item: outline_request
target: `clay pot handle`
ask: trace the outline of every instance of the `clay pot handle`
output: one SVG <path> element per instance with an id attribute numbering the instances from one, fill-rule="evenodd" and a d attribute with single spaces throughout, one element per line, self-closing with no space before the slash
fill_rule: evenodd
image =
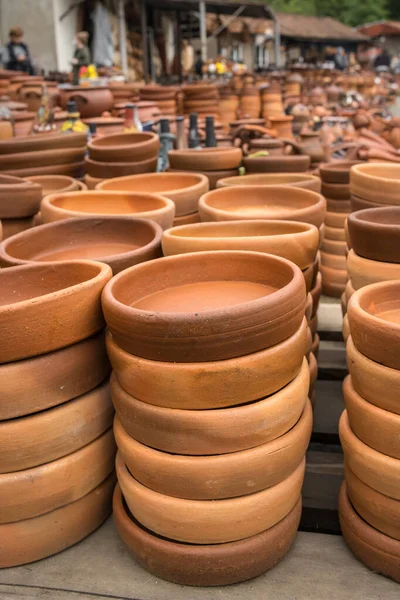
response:
<path id="1" fill-rule="evenodd" d="M 302 151 L 301 145 L 293 140 L 285 138 L 280 138 L 282 142 L 283 141 L 285 146 L 285 150 L 289 145 L 293 150 L 293 154 L 300 154 L 304 153 Z"/>

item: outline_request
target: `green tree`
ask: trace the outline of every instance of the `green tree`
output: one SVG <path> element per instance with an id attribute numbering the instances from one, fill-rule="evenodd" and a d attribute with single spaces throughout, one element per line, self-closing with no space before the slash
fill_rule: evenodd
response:
<path id="1" fill-rule="evenodd" d="M 334 18 L 350 26 L 356 26 L 368 22 L 387 19 L 391 17 L 400 19 L 400 0 L 271 0 L 266 2 L 275 10 L 284 12 L 308 15 L 326 16 Z"/>

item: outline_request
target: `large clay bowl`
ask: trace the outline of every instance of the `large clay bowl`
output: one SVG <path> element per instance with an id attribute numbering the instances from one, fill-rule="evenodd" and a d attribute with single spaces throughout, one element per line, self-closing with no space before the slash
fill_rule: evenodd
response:
<path id="1" fill-rule="evenodd" d="M 321 193 L 327 198 L 334 200 L 340 201 L 344 201 L 349 200 L 350 196 L 350 189 L 348 184 L 328 183 L 323 182 L 321 188 Z"/>
<path id="2" fill-rule="evenodd" d="M 332 212 L 333 212 L 344 213 L 342 212 L 350 213 L 352 209 L 350 200 L 339 200 L 326 197 L 327 209 L 327 211 Z"/>
<path id="3" fill-rule="evenodd" d="M 384 495 L 367 485 L 361 480 L 347 467 L 345 467 L 345 476 L 348 496 L 357 513 L 370 525 L 380 532 L 385 534 L 396 540 L 400 541 L 400 501 Z"/>
<path id="4" fill-rule="evenodd" d="M 359 352 L 355 347 L 351 336 L 347 339 L 346 351 L 348 368 L 350 372 L 353 386 L 356 392 L 365 400 L 384 410 L 400 415 L 400 371 L 385 366 L 371 360 Z"/>
<path id="5" fill-rule="evenodd" d="M 359 211 L 349 215 L 347 224 L 352 247 L 357 254 L 365 258 L 377 261 L 396 263 L 400 263 L 400 207 L 388 207 Z"/>
<path id="6" fill-rule="evenodd" d="M 238 168 L 234 169 L 222 170 L 217 170 L 201 171 L 198 169 L 195 170 L 196 174 L 202 175 L 208 178 L 209 185 L 209 189 L 212 190 L 216 188 L 219 180 L 225 178 L 237 176 L 239 175 L 239 169 Z M 188 170 L 180 169 L 176 169 L 168 168 L 167 172 L 176 174 L 181 173 L 188 173 Z"/>
<path id="7" fill-rule="evenodd" d="M 225 178 L 218 181 L 217 186 L 218 188 L 239 185 L 243 186 L 248 185 L 287 185 L 295 187 L 303 188 L 320 193 L 321 189 L 321 180 L 315 176 L 302 173 L 275 173 L 273 174 L 256 174 Z"/>
<path id="8" fill-rule="evenodd" d="M 314 260 L 319 244 L 319 231 L 315 226 L 305 223 L 285 221 L 250 220 L 246 221 L 212 222 L 174 227 L 164 233 L 162 243 L 164 256 L 193 252 L 216 250 L 248 250 L 268 253 L 277 255 L 292 261 L 302 269 L 306 269 Z"/>
<path id="9" fill-rule="evenodd" d="M 307 346 L 307 324 L 305 318 L 298 331 L 284 342 L 258 352 L 231 359 L 193 363 L 178 363 L 147 360 L 128 353 L 116 345 L 111 335 L 107 333 L 107 348 L 118 382 L 127 393 L 149 404 L 168 408 L 199 410 L 237 405 L 258 400 L 276 392 L 293 380 L 300 371 Z M 153 377 L 156 369 L 158 377 Z M 229 386 L 224 384 L 229 380 Z"/>
<path id="10" fill-rule="evenodd" d="M 83 159 L 78 162 L 70 162 L 59 164 L 55 164 L 44 166 L 29 167 L 29 165 L 21 169 L 6 170 L 9 175 L 28 179 L 32 176 L 43 175 L 61 175 L 70 176 L 74 178 L 79 178 L 83 176 L 85 167 L 85 163 Z"/>
<path id="11" fill-rule="evenodd" d="M 56 193 L 63 193 L 73 191 L 78 191 L 87 189 L 85 184 L 71 177 L 63 175 L 39 175 L 37 176 L 33 176 L 29 178 L 30 182 L 38 184 L 42 186 L 42 197 Z"/>
<path id="12" fill-rule="evenodd" d="M 0 338 L 8 342 L 0 345 L 0 364 L 39 355 L 59 349 L 84 339 L 101 330 L 104 324 L 100 301 L 100 294 L 105 284 L 111 277 L 112 273 L 110 267 L 102 263 L 84 260 L 49 264 L 33 264 L 0 270 Z"/>
<path id="13" fill-rule="evenodd" d="M 379 202 L 375 201 L 375 202 L 361 198 L 352 194 L 350 202 L 351 206 L 351 211 L 356 212 L 362 210 L 370 209 L 375 208 L 382 208 L 386 204 L 383 202 Z M 384 200 L 384 196 L 380 196 L 376 198 Z"/>
<path id="14" fill-rule="evenodd" d="M 168 496 L 197 500 L 205 500 L 231 498 L 257 492 L 275 485 L 290 475 L 305 455 L 312 429 L 312 405 L 307 401 L 301 418 L 291 430 L 276 439 L 256 447 L 241 451 L 209 456 L 186 456 L 171 454 L 147 447 L 127 434 L 117 416 L 114 422 L 114 432 L 118 448 L 132 476 L 143 485 Z"/>
<path id="15" fill-rule="evenodd" d="M 359 290 L 352 296 L 348 305 L 348 316 L 351 335 L 355 346 L 364 355 L 376 362 L 395 369 L 400 369 L 400 281 L 389 281 L 368 286 Z"/>
<path id="16" fill-rule="evenodd" d="M 242 158 L 242 153 L 241 149 L 232 147 L 225 147 L 221 148 L 204 148 L 200 150 L 195 149 L 179 150 L 171 150 L 168 154 L 169 162 L 172 169 L 181 169 L 189 171 L 219 171 L 235 169 L 240 166 Z"/>
<path id="17" fill-rule="evenodd" d="M 0 141 L 0 155 L 8 156 L 8 155 L 24 153 L 38 153 L 39 156 L 44 151 L 52 151 L 55 156 L 59 150 L 70 148 L 85 148 L 87 137 L 86 133 L 68 133 L 68 135 L 57 133 L 47 133 L 45 134 L 38 134 L 4 140 Z"/>
<path id="18" fill-rule="evenodd" d="M 381 202 L 385 204 L 396 205 L 400 205 L 400 165 L 389 163 L 364 163 L 352 167 L 350 173 L 351 193 L 363 199 L 375 202 Z"/>
<path id="19" fill-rule="evenodd" d="M 120 177 L 138 174 L 155 172 L 157 167 L 157 157 L 152 158 L 137 162 L 104 162 L 96 161 L 87 157 L 85 159 L 85 168 L 88 174 L 92 177 L 98 179 Z"/>
<path id="20" fill-rule="evenodd" d="M 160 194 L 172 200 L 175 205 L 175 216 L 177 217 L 197 212 L 198 206 L 198 201 L 201 196 L 209 190 L 209 185 L 208 178 L 204 175 L 196 173 L 168 173 L 164 172 L 148 175 L 138 175 L 127 177 L 117 178 L 101 182 L 97 187 L 97 189 L 108 191 L 116 191 L 148 193 Z"/>
<path id="21" fill-rule="evenodd" d="M 338 254 L 332 254 L 325 251 L 322 249 L 320 253 L 321 257 L 321 266 L 334 270 L 346 272 L 346 256 Z M 347 276 L 344 282 L 345 283 L 347 279 Z"/>
<path id="22" fill-rule="evenodd" d="M 58 220 L 88 216 L 97 217 L 112 216 L 133 216 L 141 218 L 151 219 L 157 223 L 164 229 L 171 228 L 175 212 L 175 204 L 167 198 L 160 195 L 141 193 L 107 192 L 106 191 L 73 192 L 66 194 L 57 194 L 44 198 L 41 205 L 41 211 L 43 223 L 47 223 Z"/>
<path id="23" fill-rule="evenodd" d="M 366 484 L 385 495 L 395 499 L 400 500 L 400 460 L 381 453 L 363 443 L 353 432 L 350 427 L 346 411 L 344 411 L 339 422 L 339 434 L 346 462 L 351 471 L 356 475 Z"/>
<path id="24" fill-rule="evenodd" d="M 62 507 L 34 518 L 0 525 L 0 536 L 2 540 L 0 547 L 0 568 L 12 567 L 36 561 L 61 551 L 78 542 L 87 536 L 100 526 L 110 514 L 112 494 L 116 479 L 112 473 L 99 486 L 81 498 Z"/>
<path id="25" fill-rule="evenodd" d="M 137 162 L 152 158 L 158 155 L 159 145 L 160 147 L 159 137 L 155 134 L 148 131 L 143 133 L 121 133 L 100 137 L 93 140 L 88 144 L 89 155 L 91 159 L 102 162 Z"/>
<path id="26" fill-rule="evenodd" d="M 113 508 L 114 520 L 118 533 L 136 561 L 144 568 L 157 577 L 182 585 L 203 586 L 217 586 L 238 583 L 260 575 L 274 566 L 287 554 L 295 538 L 301 514 L 301 499 L 299 498 L 293 509 L 280 521 L 272 527 L 258 534 L 239 541 L 208 545 L 201 545 L 181 543 L 156 536 L 132 517 L 124 503 L 119 485 L 117 485 L 114 494 Z"/>
<path id="27" fill-rule="evenodd" d="M 0 219 L 6 219 L 25 218 L 33 215 L 39 210 L 42 197 L 42 187 L 36 183 L 28 182 L 20 178 L 4 175 L 0 175 Z"/>
<path id="28" fill-rule="evenodd" d="M 112 429 L 108 429 L 105 433 L 83 447 L 61 458 L 36 467 L 16 472 L 0 474 L 0 524 L 13 522 L 32 518 L 47 513 L 79 499 L 98 486 L 114 470 L 115 454 L 115 444 Z"/>
<path id="29" fill-rule="evenodd" d="M 116 343 L 127 352 L 153 360 L 175 362 L 213 361 L 243 356 L 278 344 L 292 335 L 301 325 L 305 308 L 305 283 L 301 272 L 296 265 L 284 259 L 265 254 L 229 251 L 220 251 L 178 255 L 138 265 L 118 274 L 103 292 L 103 310 L 110 331 Z"/>
<path id="30" fill-rule="evenodd" d="M 0 422 L 0 437 L 3 450 L 0 459 L 0 473 L 8 473 L 25 469 L 46 463 L 71 453 L 90 442 L 109 428 L 112 422 L 113 410 L 108 382 L 105 382 L 96 388 L 75 399 L 44 411 L 15 419 Z"/>
<path id="31" fill-rule="evenodd" d="M 217 500 L 190 500 L 163 495 L 144 486 L 131 476 L 118 451 L 116 461 L 118 481 L 127 504 L 132 514 L 143 526 L 159 535 L 174 540 L 199 544 L 216 544 L 243 539 L 259 533 L 275 525 L 285 517 L 296 505 L 303 481 L 305 468 L 304 458 L 290 476 L 268 489 L 236 498 Z"/>
<path id="32" fill-rule="evenodd" d="M 16 234 L 26 230 L 34 226 L 34 217 L 26 217 L 28 218 L 12 219 L 2 219 L 2 239 L 4 240 L 9 237 Z"/>
<path id="33" fill-rule="evenodd" d="M 109 265 L 115 274 L 133 265 L 149 260 L 161 257 L 161 243 L 162 229 L 157 223 L 146 219 L 137 219 L 125 216 L 113 217 L 83 217 L 79 219 L 66 219 L 39 226 L 12 237 L 0 244 L 0 266 L 12 266 L 24 264 L 28 262 L 55 262 L 82 258 L 86 258 L 100 261 Z"/>
<path id="34" fill-rule="evenodd" d="M 384 454 L 400 459 L 400 441 L 399 437 L 400 425 L 400 415 L 384 410 L 365 400 L 357 393 L 353 387 L 351 378 L 349 375 L 344 382 L 343 390 L 345 403 L 350 426 L 359 439 L 372 448 Z"/>
<path id="35" fill-rule="evenodd" d="M 369 525 L 361 518 L 358 515 L 352 506 L 348 498 L 346 485 L 343 481 L 339 496 L 339 514 L 341 530 L 345 540 L 349 547 L 358 559 L 375 572 L 380 573 L 389 577 L 400 583 L 400 542 L 392 538 L 381 533 Z"/>
<path id="36" fill-rule="evenodd" d="M 321 248 L 322 253 L 332 254 L 340 256 L 345 256 L 347 249 L 347 245 L 345 241 L 341 241 L 329 240 L 324 237 Z"/>
<path id="37" fill-rule="evenodd" d="M 34 168 L 75 163 L 82 161 L 86 152 L 83 146 L 76 148 L 69 148 L 54 150 L 47 150 L 6 155 L 0 155 L 0 171 L 11 174 L 15 171 L 31 170 Z"/>
<path id="38" fill-rule="evenodd" d="M 290 430 L 298 421 L 307 399 L 309 380 L 309 370 L 306 359 L 303 359 L 302 368 L 296 377 L 284 387 L 272 395 L 237 407 L 208 410 L 195 410 L 160 407 L 143 402 L 126 393 L 120 385 L 114 373 L 111 379 L 111 390 L 112 398 L 119 420 L 127 433 L 146 446 L 174 454 L 197 456 L 235 452 L 262 445 L 278 438 Z M 176 435 L 177 426 L 180 434 Z"/>
<path id="39" fill-rule="evenodd" d="M 288 156 L 284 155 L 280 156 L 272 156 L 254 157 L 250 156 L 243 158 L 243 164 L 248 174 L 255 173 L 303 173 L 309 169 L 310 165 L 310 156 L 306 155 L 296 155 Z"/>
<path id="40" fill-rule="evenodd" d="M 321 195 L 311 191 L 281 185 L 283 186 L 237 186 L 219 189 L 209 192 L 200 198 L 199 205 L 199 210 L 202 221 L 224 221 L 254 219 L 276 219 L 306 222 L 319 227 L 323 224 L 326 208 L 325 199 Z"/>
<path id="41" fill-rule="evenodd" d="M 337 160 L 326 163 L 319 166 L 319 171 L 321 179 L 326 183 L 331 184 L 349 184 L 350 180 L 350 170 L 353 165 L 361 164 L 360 161 L 342 160 Z"/>
<path id="42" fill-rule="evenodd" d="M 393 280 L 400 279 L 400 267 L 399 263 L 394 263 L 371 260 L 358 255 L 351 249 L 348 254 L 347 261 L 347 267 L 354 289 L 357 290 L 371 284 Z"/>

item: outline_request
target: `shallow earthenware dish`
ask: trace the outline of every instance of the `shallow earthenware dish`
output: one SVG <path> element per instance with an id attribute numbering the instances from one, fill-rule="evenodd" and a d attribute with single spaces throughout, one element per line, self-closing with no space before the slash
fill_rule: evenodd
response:
<path id="1" fill-rule="evenodd" d="M 377 261 L 393 263 L 400 263 L 400 207 L 388 207 L 363 210 L 349 215 L 347 224 L 352 247 L 355 253 L 365 258 Z"/>
<path id="2" fill-rule="evenodd" d="M 169 161 L 171 169 L 181 169 L 189 171 L 219 171 L 235 169 L 240 166 L 242 159 L 242 152 L 240 148 L 230 147 L 203 148 L 199 150 L 195 149 L 177 150 L 171 150 L 168 154 Z"/>
<path id="3" fill-rule="evenodd" d="M 319 171 L 321 179 L 326 183 L 331 184 L 349 184 L 350 180 L 350 170 L 352 166 L 362 163 L 360 161 L 342 160 L 337 160 L 326 163 L 319 166 Z"/>
<path id="4" fill-rule="evenodd" d="M 42 188 L 39 184 L 25 181 L 24 179 L 0 174 L 0 219 L 21 219 L 32 216 L 39 210 L 42 197 Z"/>
<path id="5" fill-rule="evenodd" d="M 39 175 L 30 177 L 28 181 L 42 186 L 42 197 L 56 193 L 63 193 L 73 191 L 78 191 L 87 189 L 86 185 L 80 181 L 71 177 L 63 175 Z"/>
<path id="6" fill-rule="evenodd" d="M 125 133 L 119 133 L 96 138 L 88 144 L 88 149 L 90 158 L 96 161 L 109 163 L 110 162 L 138 162 L 157 157 L 160 144 L 158 135 L 150 132 L 136 133 Z"/>
<path id="7" fill-rule="evenodd" d="M 400 165 L 389 163 L 364 163 L 352 167 L 350 174 L 351 193 L 365 200 L 389 205 L 396 205 L 400 204 Z"/>
<path id="8" fill-rule="evenodd" d="M 17 171 L 30 171 L 35 168 L 40 168 L 50 166 L 75 163 L 83 161 L 85 153 L 85 147 L 79 147 L 77 148 L 65 148 L 54 150 L 47 150 L 31 152 L 23 152 L 16 154 L 0 155 L 0 171 L 12 175 Z"/>
<path id="9" fill-rule="evenodd" d="M 321 182 L 320 178 L 312 175 L 301 173 L 275 173 L 271 174 L 256 174 L 220 179 L 217 184 L 217 188 L 228 187 L 239 185 L 243 186 L 252 185 L 290 185 L 288 186 L 303 188 L 320 193 L 321 189 Z"/>

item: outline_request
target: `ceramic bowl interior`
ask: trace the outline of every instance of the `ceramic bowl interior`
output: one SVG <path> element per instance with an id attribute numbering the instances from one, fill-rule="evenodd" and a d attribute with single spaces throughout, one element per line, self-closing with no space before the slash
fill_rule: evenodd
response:
<path id="1" fill-rule="evenodd" d="M 117 178 L 102 182 L 100 189 L 110 191 L 126 191 L 154 193 L 159 193 L 161 194 L 173 191 L 181 190 L 198 185 L 203 180 L 203 176 L 190 173 L 186 174 L 170 173 L 153 173 L 148 175 L 140 175 L 123 178 Z"/>
<path id="2" fill-rule="evenodd" d="M 52 194 L 56 193 L 61 190 L 66 190 L 66 188 L 71 188 L 72 185 L 77 191 L 80 187 L 80 182 L 69 177 L 60 175 L 55 175 L 53 176 L 34 176 L 27 178 L 30 182 L 36 183 L 42 186 L 43 193 L 43 197 Z"/>
<path id="3" fill-rule="evenodd" d="M 400 224 L 400 207 L 385 206 L 386 207 L 361 210 L 349 215 L 352 221 L 359 221 L 373 224 L 373 225 L 378 227 L 387 225 L 392 227 Z"/>
<path id="4" fill-rule="evenodd" d="M 387 163 L 366 163 L 352 167 L 352 170 L 365 177 L 370 178 L 368 177 L 390 180 L 394 183 L 400 179 L 400 165 L 393 164 Z"/>
<path id="5" fill-rule="evenodd" d="M 148 194 L 125 193 L 121 192 L 116 193 L 98 191 L 92 191 L 88 192 L 81 192 L 52 196 L 50 201 L 51 205 L 57 208 L 76 213 L 113 215 L 122 214 L 129 214 L 159 210 L 164 208 L 169 205 L 169 201 L 160 196 Z"/>
<path id="6" fill-rule="evenodd" d="M 251 221 L 237 221 L 219 222 L 211 223 L 207 222 L 173 228 L 169 230 L 168 234 L 175 237 L 190 238 L 221 238 L 262 237 L 288 235 L 297 234 L 307 232 L 315 227 L 304 223 L 289 221 L 281 221 L 253 220 Z"/>
<path id="7" fill-rule="evenodd" d="M 358 300 L 360 308 L 373 317 L 399 327 L 399 335 L 400 333 L 400 282 L 391 281 L 387 283 L 364 287 L 358 296 Z"/>

